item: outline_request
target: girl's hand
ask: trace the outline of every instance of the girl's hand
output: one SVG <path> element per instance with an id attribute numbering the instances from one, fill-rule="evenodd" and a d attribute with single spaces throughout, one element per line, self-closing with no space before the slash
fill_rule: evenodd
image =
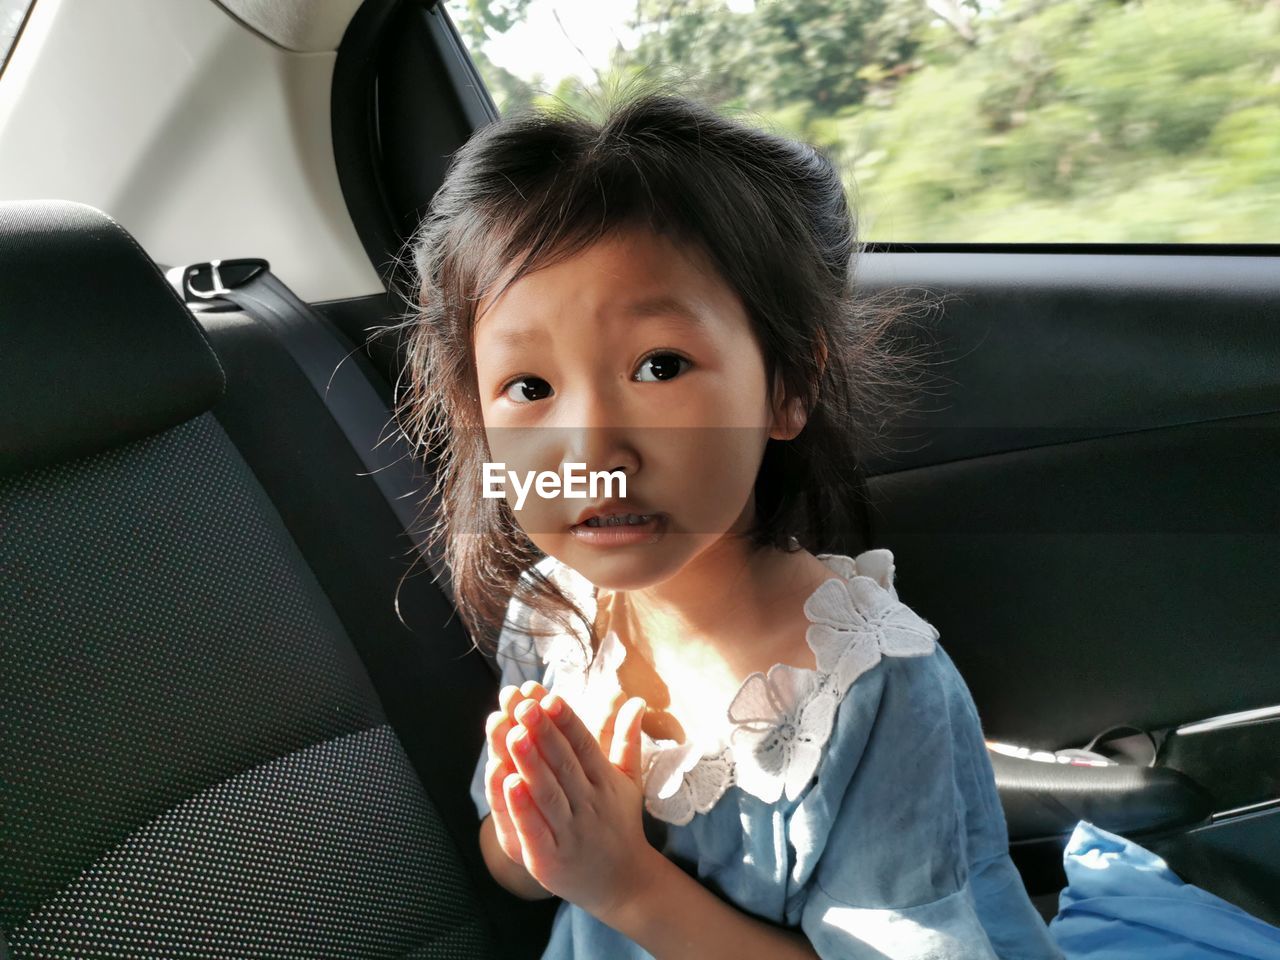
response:
<path id="1" fill-rule="evenodd" d="M 503 786 L 504 780 L 517 771 L 507 748 L 507 737 L 515 726 L 513 712 L 518 704 L 527 700 L 537 701 L 548 694 L 540 683 L 530 680 L 521 687 L 510 685 L 502 688 L 499 694 L 499 710 L 490 714 L 486 722 L 486 736 L 489 753 L 484 779 L 486 799 L 491 809 L 495 835 L 504 854 L 515 863 L 524 865 L 520 841 L 508 811 Z"/>
<path id="2" fill-rule="evenodd" d="M 606 755 L 592 733 L 562 697 L 552 693 L 539 701 L 528 696 L 512 706 L 516 724 L 507 735 L 507 748 L 517 771 L 503 780 L 504 806 L 518 838 L 525 868 L 547 890 L 599 917 L 611 916 L 643 882 L 654 851 L 643 834 L 640 730 L 645 704 L 641 698 L 631 698 L 620 707 L 613 721 L 610 756 Z"/>

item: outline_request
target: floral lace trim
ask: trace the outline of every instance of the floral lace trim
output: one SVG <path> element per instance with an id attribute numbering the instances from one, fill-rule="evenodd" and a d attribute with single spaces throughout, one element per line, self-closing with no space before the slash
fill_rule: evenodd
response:
<path id="1" fill-rule="evenodd" d="M 768 803 L 798 798 L 813 778 L 832 731 L 839 704 L 854 681 L 886 656 L 926 656 L 934 652 L 939 631 L 900 601 L 894 586 L 894 558 L 888 549 L 874 549 L 858 555 L 822 554 L 817 557 L 836 575 L 819 586 L 804 604 L 807 643 L 815 655 L 816 670 L 779 664 L 747 676 L 727 708 L 727 730 L 712 743 L 659 741 L 642 734 L 646 810 L 655 818 L 677 825 L 688 824 L 696 814 L 708 812 L 733 785 Z M 607 633 L 594 657 L 585 651 L 587 637 L 575 626 L 576 635 L 536 638 L 538 655 L 557 668 L 551 687 L 594 722 L 591 712 L 606 709 L 622 691 L 616 675 L 627 654 L 615 632 Z M 568 566 L 548 556 L 538 567 L 579 604 L 593 623 L 597 610 L 595 585 Z"/>

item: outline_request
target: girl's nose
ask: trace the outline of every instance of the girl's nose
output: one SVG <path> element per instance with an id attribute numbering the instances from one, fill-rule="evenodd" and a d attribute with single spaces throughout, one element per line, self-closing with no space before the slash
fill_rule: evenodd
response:
<path id="1" fill-rule="evenodd" d="M 585 470 L 589 473 L 597 471 L 622 472 L 629 478 L 636 474 L 640 464 L 638 451 L 631 439 L 631 431 L 624 427 L 585 426 L 568 428 L 562 464 L 574 463 L 585 464 Z"/>
<path id="2" fill-rule="evenodd" d="M 587 471 L 622 471 L 630 477 L 639 469 L 639 457 L 635 443 L 636 430 L 629 426 L 627 413 L 619 399 L 605 392 L 591 391 L 581 396 L 581 401 L 570 413 L 573 419 L 564 425 L 565 445 L 562 463 L 584 463 Z"/>

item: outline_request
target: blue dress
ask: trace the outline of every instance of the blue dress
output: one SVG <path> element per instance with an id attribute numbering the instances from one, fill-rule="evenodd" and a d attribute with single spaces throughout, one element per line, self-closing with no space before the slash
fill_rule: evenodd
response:
<path id="1" fill-rule="evenodd" d="M 817 670 L 780 664 L 746 678 L 729 706 L 723 731 L 695 744 L 642 738 L 646 833 L 657 848 L 721 897 L 756 917 L 802 930 L 823 960 L 1036 960 L 1064 958 L 1032 904 L 1008 853 L 1007 829 L 978 715 L 968 688 L 938 640 L 938 630 L 897 599 L 891 551 L 877 548 L 854 557 L 819 554 L 832 574 L 803 605 Z M 616 673 L 626 651 L 610 631 L 594 656 L 584 652 L 585 633 L 531 638 L 520 631 L 543 618 L 513 598 L 498 645 L 504 685 L 535 679 L 560 694 L 592 724 L 619 689 Z M 569 902 L 559 907 L 543 960 L 650 957 L 640 946 Z M 549 555 L 536 565 L 595 620 L 595 587 L 580 574 Z M 487 747 L 477 765 L 471 792 L 481 819 L 489 813 L 482 786 Z"/>
<path id="2" fill-rule="evenodd" d="M 1059 894 L 1059 911 L 1049 925 L 1050 934 L 1071 960 L 1127 960 L 1138 957 L 1157 957 L 1161 960 L 1280 960 L 1280 929 L 1246 912 L 1242 908 L 1178 877 L 1163 859 L 1133 841 L 1083 820 L 1078 821 L 1064 851 L 1064 866 L 1069 885 Z"/>

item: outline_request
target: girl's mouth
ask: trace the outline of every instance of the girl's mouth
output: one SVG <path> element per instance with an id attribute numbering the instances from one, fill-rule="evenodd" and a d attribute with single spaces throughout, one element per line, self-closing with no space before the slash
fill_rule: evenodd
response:
<path id="1" fill-rule="evenodd" d="M 630 525 L 639 525 L 650 522 L 657 514 L 640 515 L 636 514 L 617 514 L 605 516 L 590 517 L 584 525 L 594 527 Z"/>
<path id="2" fill-rule="evenodd" d="M 593 517 L 570 528 L 571 533 L 582 543 L 593 546 L 610 547 L 656 542 L 664 530 L 665 515 L 658 513 L 648 514 L 620 514 Z"/>

